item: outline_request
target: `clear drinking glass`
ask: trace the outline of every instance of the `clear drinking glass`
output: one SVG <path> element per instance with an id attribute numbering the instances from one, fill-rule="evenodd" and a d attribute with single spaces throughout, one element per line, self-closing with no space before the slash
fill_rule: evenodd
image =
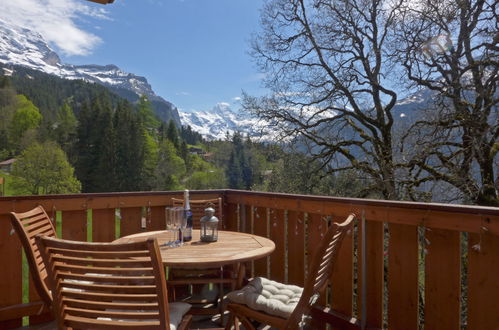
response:
<path id="1" fill-rule="evenodd" d="M 183 216 L 183 207 L 165 207 L 166 224 L 166 228 L 169 232 L 173 234 L 173 238 L 168 241 L 165 245 L 169 247 L 177 247 L 181 245 L 181 241 L 178 237 L 182 222 Z"/>

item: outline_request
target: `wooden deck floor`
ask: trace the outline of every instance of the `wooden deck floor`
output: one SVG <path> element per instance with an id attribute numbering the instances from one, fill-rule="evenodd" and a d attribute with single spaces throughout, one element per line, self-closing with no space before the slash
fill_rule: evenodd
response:
<path id="1" fill-rule="evenodd" d="M 224 328 L 220 326 L 220 324 L 211 320 L 203 319 L 199 320 L 195 320 L 192 324 L 190 328 L 191 329 L 205 329 L 220 330 L 224 329 Z M 53 322 L 45 323 L 26 327 L 18 328 L 15 330 L 57 330 L 57 325 L 54 320 Z"/>
<path id="2" fill-rule="evenodd" d="M 213 320 L 206 317 L 198 316 L 194 316 L 194 320 L 190 328 L 191 329 L 207 329 L 220 330 L 225 329 L 217 322 L 217 316 L 214 317 Z M 21 327 L 16 330 L 57 330 L 57 325 L 54 320 L 53 322 L 45 323 L 33 326 Z"/>

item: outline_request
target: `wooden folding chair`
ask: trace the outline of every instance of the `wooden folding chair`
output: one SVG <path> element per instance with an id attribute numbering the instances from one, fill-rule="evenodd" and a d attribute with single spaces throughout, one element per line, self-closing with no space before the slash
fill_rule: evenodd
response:
<path id="1" fill-rule="evenodd" d="M 128 329 L 188 329 L 193 316 L 186 314 L 191 305 L 183 303 L 168 303 L 165 274 L 158 245 L 155 239 L 138 242 L 121 244 L 76 242 L 47 237 L 37 236 L 36 243 L 47 268 L 49 286 L 53 293 L 53 308 L 59 329 Z"/>
<path id="2" fill-rule="evenodd" d="M 219 225 L 220 229 L 224 228 L 223 220 L 222 203 L 222 198 L 214 198 L 216 199 L 196 200 L 189 200 L 192 214 L 193 216 L 193 229 L 200 229 L 200 220 L 205 214 L 204 210 L 209 207 L 215 208 L 215 216 L 217 216 L 219 220 Z M 180 199 L 172 198 L 171 200 L 173 206 L 179 206 L 184 207 L 184 199 Z"/>
<path id="3" fill-rule="evenodd" d="M 185 293 L 186 285 L 190 283 L 192 279 L 196 279 L 196 285 L 192 285 L 192 290 L 194 294 L 184 300 L 192 304 L 203 305 L 203 307 L 192 307 L 191 314 L 210 315 L 220 313 L 221 317 L 221 322 L 223 322 L 223 313 L 224 311 L 222 303 L 223 297 L 223 288 L 224 284 L 229 284 L 234 291 L 236 281 L 227 271 L 225 275 L 223 269 L 218 268 L 216 269 L 171 269 L 168 282 L 172 290 L 174 299 L 177 298 L 176 289 L 183 288 Z M 200 229 L 200 220 L 205 214 L 205 209 L 211 207 L 215 209 L 215 215 L 219 220 L 219 230 L 224 228 L 222 205 L 222 198 L 214 198 L 216 199 L 194 200 L 190 200 L 190 205 L 193 216 L 193 229 Z M 204 286 L 211 284 L 210 280 L 215 279 L 219 280 L 223 277 L 224 281 L 218 285 L 218 293 L 212 298 L 201 297 L 201 291 Z M 172 206 L 184 206 L 184 199 L 180 199 L 172 198 Z M 216 304 L 217 308 L 205 308 L 210 304 Z"/>
<path id="4" fill-rule="evenodd" d="M 25 252 L 33 282 L 39 295 L 49 309 L 52 304 L 52 295 L 47 284 L 47 273 L 41 256 L 35 241 L 35 235 L 42 235 L 52 237 L 57 237 L 54 225 L 42 206 L 38 206 L 31 210 L 23 213 L 11 212 L 11 222 L 13 227 L 17 233 Z"/>
<path id="5" fill-rule="evenodd" d="M 229 293 L 228 297 L 232 302 L 226 306 L 231 315 L 225 329 L 229 330 L 234 325 L 238 330 L 240 321 L 246 329 L 255 329 L 252 320 L 280 329 L 299 329 L 303 324 L 305 316 L 310 315 L 311 310 L 321 291 L 325 289 L 331 276 L 338 253 L 344 236 L 352 227 L 355 215 L 351 214 L 342 224 L 333 223 L 327 231 L 313 257 L 309 275 L 302 291 L 298 286 L 287 285 L 261 278 L 255 278 L 243 289 Z M 284 301 L 283 297 L 286 293 L 290 301 Z M 269 296 L 269 292 L 277 292 L 273 295 Z"/>

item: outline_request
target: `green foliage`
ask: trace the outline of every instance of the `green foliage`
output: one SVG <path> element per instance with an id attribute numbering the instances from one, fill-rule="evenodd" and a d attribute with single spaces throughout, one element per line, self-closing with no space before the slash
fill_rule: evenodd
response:
<path id="1" fill-rule="evenodd" d="M 213 169 L 206 171 L 197 171 L 193 173 L 189 178 L 186 183 L 186 188 L 194 190 L 217 189 L 221 189 L 226 187 L 225 176 L 223 170 L 219 169 Z"/>
<path id="2" fill-rule="evenodd" d="M 177 155 L 177 152 L 172 142 L 168 140 L 163 140 L 159 146 L 158 161 L 155 172 L 156 182 L 153 189 L 166 190 L 173 190 L 181 188 L 179 178 L 185 175 L 186 171 L 185 163 L 183 159 Z"/>
<path id="3" fill-rule="evenodd" d="M 227 173 L 229 188 L 236 189 L 250 189 L 253 183 L 253 169 L 250 163 L 251 154 L 250 152 L 251 142 L 243 144 L 241 133 L 235 133 L 232 139 L 233 149 L 230 155 L 229 161 L 227 169 Z"/>
<path id="4" fill-rule="evenodd" d="M 36 143 L 26 149 L 17 160 L 13 167 L 12 174 L 16 179 L 12 184 L 14 191 L 18 194 L 54 194 L 73 193 L 80 192 L 81 188 L 81 183 L 74 177 L 74 169 L 69 163 L 63 150 L 53 142 L 49 142 L 42 144 Z"/>
<path id="5" fill-rule="evenodd" d="M 94 100 L 91 106 L 84 107 L 80 114 L 78 130 L 78 148 L 77 173 L 82 182 L 84 192 L 118 191 L 134 191 L 148 189 L 153 180 L 152 176 L 157 153 L 156 143 L 145 128 L 139 113 L 135 111 L 127 101 L 119 102 L 114 112 L 108 94 L 103 94 Z"/>
<path id="6" fill-rule="evenodd" d="M 15 106 L 16 108 L 14 112 L 8 129 L 9 131 L 9 139 L 13 145 L 19 148 L 21 141 L 28 131 L 36 129 L 40 124 L 42 119 L 42 115 L 36 106 L 29 100 L 23 95 L 17 95 L 17 101 Z"/>
<path id="7" fill-rule="evenodd" d="M 156 130 L 160 127 L 161 123 L 155 114 L 151 104 L 149 100 L 148 100 L 146 96 L 142 95 L 139 100 L 137 107 L 139 115 L 146 129 L 150 130 Z"/>
<path id="8" fill-rule="evenodd" d="M 168 126 L 166 130 L 166 138 L 172 142 L 176 149 L 177 148 L 178 149 L 180 145 L 179 144 L 179 137 L 178 130 L 173 120 L 170 120 L 168 124 Z"/>
<path id="9" fill-rule="evenodd" d="M 180 134 L 182 139 L 188 144 L 192 145 L 196 145 L 201 142 L 203 141 L 202 135 L 192 130 L 193 129 L 189 126 L 182 126 L 181 128 L 181 132 Z"/>
<path id="10" fill-rule="evenodd" d="M 144 96 L 133 105 L 100 87 L 82 82 L 66 81 L 30 72 L 36 78 L 24 80 L 17 76 L 12 80 L 34 103 L 23 102 L 30 108 L 38 105 L 43 115 L 42 123 L 25 131 L 23 138 L 18 141 L 20 149 L 37 141 L 55 141 L 61 146 L 74 166 L 84 192 L 155 190 L 208 189 L 230 188 L 314 194 L 360 195 L 358 176 L 327 176 L 321 171 L 315 171 L 315 165 L 305 156 L 272 144 L 255 143 L 238 133 L 227 137 L 226 141 L 204 141 L 199 133 L 186 126 L 178 129 L 174 122 L 159 122 L 148 100 Z M 9 79 L 0 78 L 0 151 L 0 159 L 15 156 L 14 149 L 9 141 L 10 129 L 18 103 L 16 92 L 9 84 Z M 189 154 L 189 145 L 207 151 L 208 155 Z M 11 183 L 18 180 L 10 178 Z M 1 139 L 3 133 L 7 139 Z M 32 193 L 25 189 L 24 193 Z"/>
<path id="11" fill-rule="evenodd" d="M 10 154 L 9 131 L 10 124 L 12 120 L 13 115 L 16 109 L 15 105 L 17 100 L 15 92 L 10 86 L 8 78 L 0 76 L 0 151 Z"/>
<path id="12" fill-rule="evenodd" d="M 63 106 L 58 108 L 55 121 L 52 125 L 53 131 L 53 135 L 55 140 L 63 149 L 67 154 L 70 150 L 72 144 L 75 139 L 77 125 L 78 123 L 73 111 L 68 103 L 64 103 Z"/>

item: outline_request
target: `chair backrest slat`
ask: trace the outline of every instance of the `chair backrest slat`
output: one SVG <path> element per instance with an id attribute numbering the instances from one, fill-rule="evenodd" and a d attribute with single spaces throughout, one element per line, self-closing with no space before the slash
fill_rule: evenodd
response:
<path id="1" fill-rule="evenodd" d="M 56 231 L 54 225 L 42 206 L 38 206 L 31 210 L 23 213 L 11 212 L 11 222 L 19 237 L 26 255 L 33 281 L 36 289 L 39 295 L 47 306 L 51 306 L 52 300 L 52 296 L 47 284 L 47 274 L 37 246 L 35 243 L 35 235 L 44 235 L 50 237 L 56 237 Z"/>
<path id="2" fill-rule="evenodd" d="M 293 312 L 286 323 L 286 329 L 296 329 L 297 325 L 301 322 L 303 315 L 308 315 L 312 307 L 320 293 L 326 286 L 332 274 L 341 244 L 345 236 L 352 228 L 355 218 L 355 214 L 350 214 L 343 223 L 333 223 L 329 228 L 322 240 L 312 259 L 309 276 L 305 284 L 301 298 Z"/>
<path id="3" fill-rule="evenodd" d="M 213 199 L 199 200 L 194 200 L 190 199 L 189 201 L 191 209 L 193 216 L 193 229 L 200 229 L 200 220 L 205 214 L 205 208 L 211 207 L 215 209 L 215 216 L 217 216 L 219 220 L 219 227 L 224 229 L 222 206 L 222 198 L 217 198 Z M 172 206 L 184 206 L 184 199 L 180 199 L 172 198 Z"/>
<path id="4" fill-rule="evenodd" d="M 76 242 L 38 236 L 36 241 L 47 268 L 50 286 L 53 292 L 55 313 L 59 328 L 130 328 L 169 329 L 169 318 L 165 275 L 157 241 L 151 238 L 146 241 L 120 244 Z"/>

